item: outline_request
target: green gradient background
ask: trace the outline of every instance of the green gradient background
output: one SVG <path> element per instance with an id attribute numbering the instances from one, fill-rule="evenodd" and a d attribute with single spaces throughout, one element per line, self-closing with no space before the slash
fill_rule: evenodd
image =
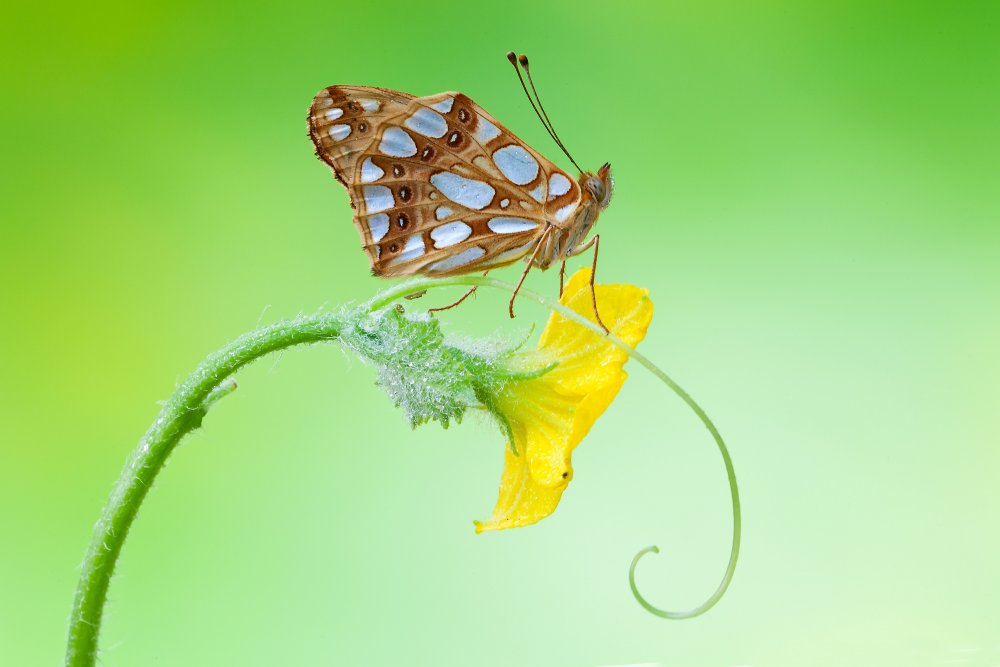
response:
<path id="1" fill-rule="evenodd" d="M 554 517 L 530 528 L 475 537 L 471 521 L 490 514 L 500 473 L 502 442 L 495 428 L 474 419 L 447 432 L 433 426 L 414 431 L 373 385 L 373 372 L 332 346 L 295 351 L 257 365 L 171 460 L 130 535 L 112 593 L 102 645 L 103 665 L 530 665 L 567 667 L 652 662 L 667 665 L 994 665 L 1000 661 L 1000 490 L 1000 193 L 1000 4 L 771 2 L 264 3 L 236 6 L 38 3 L 8 11 L 2 35 L 2 376 L 0 380 L 0 665 L 58 664 L 72 593 L 92 526 L 127 454 L 179 380 L 207 353 L 256 324 L 368 296 L 385 285 L 368 274 L 344 192 L 312 154 L 303 119 L 312 94 L 329 83 L 361 83 L 424 93 L 465 91 L 543 153 L 559 157 L 523 98 L 503 54 L 511 46 L 531 54 L 549 113 L 584 167 L 612 161 L 619 188 L 602 220 L 602 279 L 648 286 L 658 309 L 644 348 L 704 404 L 731 443 L 745 502 L 745 550 L 731 592 L 712 613 L 690 622 L 668 623 L 644 613 L 628 593 L 625 572 L 633 552 L 655 541 L 666 551 L 643 563 L 639 581 L 651 599 L 671 609 L 695 605 L 714 588 L 726 560 L 730 520 L 722 466 L 709 439 L 682 405 L 639 368 L 575 456 L 576 478 Z M 504 295 L 489 294 L 443 318 L 454 331 L 517 335 L 546 315 L 525 300 L 513 326 L 503 315 Z M 554 294 L 558 278 L 551 272 L 530 277 L 530 286 Z"/>

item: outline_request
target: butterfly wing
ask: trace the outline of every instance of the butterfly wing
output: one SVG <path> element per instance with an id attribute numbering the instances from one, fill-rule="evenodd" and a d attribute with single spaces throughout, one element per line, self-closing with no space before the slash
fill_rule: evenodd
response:
<path id="1" fill-rule="evenodd" d="M 370 144 L 372 138 L 385 119 L 397 115 L 409 104 L 413 96 L 402 92 L 375 87 L 334 85 L 320 91 L 313 100 L 308 115 L 309 132 L 319 158 L 331 167 L 337 179 L 346 186 L 354 170 L 358 154 Z"/>
<path id="2" fill-rule="evenodd" d="M 342 173 L 356 211 L 355 219 L 374 273 L 385 277 L 420 273 L 436 276 L 461 274 L 507 265 L 531 253 L 548 225 L 561 226 L 579 204 L 581 196 L 577 182 L 523 142 L 467 96 L 450 92 L 411 100 L 397 113 L 383 118 L 370 142 L 354 155 L 353 170 Z M 558 254 L 557 244 L 562 235 L 551 234 L 539 255 L 552 258 Z"/>

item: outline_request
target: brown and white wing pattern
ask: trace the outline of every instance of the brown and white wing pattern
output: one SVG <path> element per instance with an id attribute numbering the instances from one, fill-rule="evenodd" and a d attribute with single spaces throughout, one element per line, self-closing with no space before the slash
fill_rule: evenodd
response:
<path id="1" fill-rule="evenodd" d="M 309 132 L 319 158 L 331 167 L 337 179 L 347 186 L 357 160 L 357 155 L 371 143 L 372 138 L 386 118 L 394 116 L 406 108 L 414 96 L 402 92 L 374 87 L 334 85 L 320 91 L 313 100 L 308 115 Z"/>
<path id="2" fill-rule="evenodd" d="M 531 254 L 548 225 L 559 227 L 568 222 L 582 197 L 576 181 L 519 139 L 465 95 L 452 92 L 411 100 L 393 115 L 383 117 L 365 147 L 351 150 L 354 171 L 348 171 L 346 160 L 342 178 L 350 193 L 356 222 L 375 274 L 384 276 L 398 276 L 419 273 L 436 276 L 455 275 L 502 266 Z M 554 257 L 559 248 L 547 247 L 540 250 L 540 257 Z M 548 234 L 546 247 L 558 242 L 559 234 Z"/>

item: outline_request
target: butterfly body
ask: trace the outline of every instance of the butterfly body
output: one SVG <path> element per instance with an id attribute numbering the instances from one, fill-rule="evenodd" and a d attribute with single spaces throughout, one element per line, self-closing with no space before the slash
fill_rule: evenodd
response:
<path id="1" fill-rule="evenodd" d="M 581 248 L 600 213 L 610 202 L 612 183 L 609 164 L 594 173 L 584 172 L 575 179 L 530 147 L 464 94 L 452 92 L 418 98 L 400 91 L 364 86 L 330 86 L 315 96 L 309 112 L 309 131 L 319 157 L 328 164 L 350 195 L 355 221 L 374 274 L 381 276 L 413 275 L 446 276 L 488 270 L 526 259 L 542 270 L 571 256 Z"/>

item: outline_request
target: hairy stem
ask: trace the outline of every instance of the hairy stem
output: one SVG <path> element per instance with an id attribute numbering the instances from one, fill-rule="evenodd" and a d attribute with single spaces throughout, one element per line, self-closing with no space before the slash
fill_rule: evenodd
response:
<path id="1" fill-rule="evenodd" d="M 142 502 L 170 454 L 185 435 L 199 427 L 210 405 L 235 389 L 231 375 L 244 366 L 269 353 L 305 343 L 334 340 L 340 334 L 342 322 L 335 314 L 318 314 L 272 325 L 244 335 L 204 360 L 167 401 L 156 420 L 141 440 L 123 470 L 96 526 L 84 561 L 71 615 L 65 665 L 72 667 L 89 667 L 95 664 L 98 637 L 109 583 L 124 541 Z"/>

